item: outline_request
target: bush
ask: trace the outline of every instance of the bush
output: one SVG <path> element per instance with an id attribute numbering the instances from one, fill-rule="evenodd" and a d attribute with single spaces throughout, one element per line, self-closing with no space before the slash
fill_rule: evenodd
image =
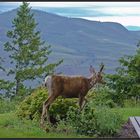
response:
<path id="1" fill-rule="evenodd" d="M 109 88 L 110 87 L 104 86 L 100 86 L 96 88 L 95 89 L 90 91 L 88 95 L 88 98 L 90 99 L 88 99 L 90 103 L 96 106 L 107 106 L 111 108 L 118 106 L 114 103 L 114 102 L 112 98 L 112 95 L 114 91 Z"/>
<path id="2" fill-rule="evenodd" d="M 89 93 L 88 98 L 89 101 L 81 112 L 80 113 L 79 106 L 78 107 L 76 103 L 78 100 L 73 98 L 69 99 L 68 98 L 64 99 L 61 97 L 58 98 L 54 101 L 49 110 L 50 115 L 52 119 L 56 119 L 57 124 L 56 126 L 52 128 L 49 125 L 48 127 L 54 131 L 61 133 L 74 133 L 91 136 L 108 136 L 112 135 L 116 133 L 121 124 L 121 116 L 117 113 L 110 110 L 109 107 L 111 107 L 114 105 L 111 99 L 111 103 L 109 103 L 110 98 L 109 94 L 110 90 L 106 87 L 106 89 L 102 88 L 99 89 L 94 92 L 93 91 Z M 25 99 L 19 106 L 17 112 L 16 112 L 19 117 L 24 118 L 36 120 L 40 119 L 40 118 L 42 111 L 42 106 L 43 102 L 47 99 L 48 95 L 48 92 L 46 88 L 40 87 L 36 89 L 35 89 L 33 93 L 27 97 Z"/>
<path id="3" fill-rule="evenodd" d="M 46 88 L 40 87 L 36 89 L 35 89 L 33 93 L 25 98 L 25 99 L 19 106 L 17 111 L 16 112 L 17 115 L 22 118 L 32 119 L 36 119 L 36 120 L 40 119 L 42 111 L 43 103 L 48 97 L 48 92 Z M 54 101 L 50 107 L 49 112 L 52 119 L 56 119 L 57 115 L 61 117 L 62 118 L 66 118 L 66 115 L 68 110 L 70 106 L 76 107 L 77 106 L 76 104 L 77 100 L 75 99 L 63 99 L 61 96 Z"/>
<path id="4" fill-rule="evenodd" d="M 96 126 L 95 122 L 96 123 L 94 115 L 94 111 L 90 109 L 92 108 L 87 107 L 87 104 L 82 112 L 81 113 L 78 109 L 71 107 L 68 113 L 67 120 L 68 125 L 71 125 L 75 130 L 78 134 L 87 135 L 92 135 L 92 136 L 96 134 Z"/>
<path id="5" fill-rule="evenodd" d="M 71 125 L 75 129 L 77 133 L 86 135 L 91 136 L 111 136 L 118 132 L 118 130 L 121 126 L 122 122 L 122 118 L 121 115 L 116 112 L 111 111 L 109 108 L 105 107 L 96 107 L 96 108 L 90 104 L 87 104 L 83 111 L 79 113 L 77 109 L 72 107 L 69 111 L 68 114 L 67 120 L 67 124 L 68 126 Z"/>
<path id="6" fill-rule="evenodd" d="M 116 133 L 117 133 L 121 126 L 121 125 L 123 122 L 121 114 L 117 113 L 119 112 L 114 112 L 109 109 L 110 108 L 103 108 L 105 107 L 97 109 L 96 109 L 95 113 L 96 123 L 96 128 L 98 132 L 98 135 L 101 136 L 112 136 Z"/>

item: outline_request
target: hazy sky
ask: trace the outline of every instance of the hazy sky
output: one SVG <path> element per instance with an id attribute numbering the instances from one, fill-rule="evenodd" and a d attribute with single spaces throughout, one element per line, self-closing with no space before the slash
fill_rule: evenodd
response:
<path id="1" fill-rule="evenodd" d="M 125 26 L 131 25 L 132 26 L 140 26 L 140 2 L 30 2 L 30 6 L 34 9 L 39 9 L 48 12 L 54 13 L 65 16 L 72 17 L 85 18 L 85 19 L 101 21 L 109 21 L 118 22 Z M 0 10 L 3 11 L 9 10 L 15 8 L 16 8 L 22 3 L 20 2 L 0 2 Z"/>

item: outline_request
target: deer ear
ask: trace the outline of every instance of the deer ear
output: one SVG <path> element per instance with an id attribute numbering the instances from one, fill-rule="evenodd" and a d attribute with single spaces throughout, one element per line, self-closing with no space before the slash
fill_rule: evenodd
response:
<path id="1" fill-rule="evenodd" d="M 89 69 L 90 73 L 94 74 L 92 73 L 96 74 L 95 70 L 92 66 L 91 64 Z"/>
<path id="2" fill-rule="evenodd" d="M 101 73 L 104 67 L 103 63 L 100 69 L 99 73 Z"/>

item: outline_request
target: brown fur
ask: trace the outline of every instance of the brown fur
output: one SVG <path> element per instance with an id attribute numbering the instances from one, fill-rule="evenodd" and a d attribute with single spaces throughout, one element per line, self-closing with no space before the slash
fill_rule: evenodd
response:
<path id="1" fill-rule="evenodd" d="M 91 82 L 88 82 L 92 80 L 91 79 L 87 79 L 89 78 L 78 76 L 80 77 L 73 77 L 63 76 L 57 75 L 53 75 L 52 78 L 52 82 L 53 80 L 52 85 L 53 95 L 58 96 L 62 96 L 68 98 L 78 98 L 80 96 L 85 96 L 88 91 L 90 89 L 90 85 L 89 83 Z"/>

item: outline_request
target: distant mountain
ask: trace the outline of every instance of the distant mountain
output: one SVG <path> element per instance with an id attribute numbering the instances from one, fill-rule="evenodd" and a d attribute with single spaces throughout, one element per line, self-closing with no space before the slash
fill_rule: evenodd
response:
<path id="1" fill-rule="evenodd" d="M 140 26 L 126 26 L 127 29 L 133 31 L 138 31 L 139 30 L 140 32 Z"/>
<path id="2" fill-rule="evenodd" d="M 77 18 L 69 18 L 49 13 L 43 12 L 44 11 L 33 10 L 36 20 L 39 24 L 37 29 L 41 32 L 42 39 L 48 42 L 52 47 L 53 52 L 50 56 L 50 62 L 58 60 L 64 58 L 64 63 L 58 67 L 57 72 L 62 72 L 69 75 L 89 75 L 89 65 L 91 64 L 97 69 L 99 69 L 99 65 L 102 61 L 105 65 L 105 73 L 111 73 L 115 72 L 115 69 L 118 65 L 118 59 L 124 55 L 129 55 L 134 54 L 136 49 L 136 45 L 140 37 L 137 33 L 129 31 L 123 26 L 121 24 L 113 22 L 105 22 L 91 21 L 83 19 Z M 11 23 L 12 19 L 16 16 L 16 10 L 11 10 L 13 11 L 5 12 L 0 14 L 0 56 L 8 57 L 3 50 L 2 44 L 7 40 L 6 36 L 6 32 L 11 28 Z M 7 59 L 5 66 L 10 66 L 8 58 Z"/>

